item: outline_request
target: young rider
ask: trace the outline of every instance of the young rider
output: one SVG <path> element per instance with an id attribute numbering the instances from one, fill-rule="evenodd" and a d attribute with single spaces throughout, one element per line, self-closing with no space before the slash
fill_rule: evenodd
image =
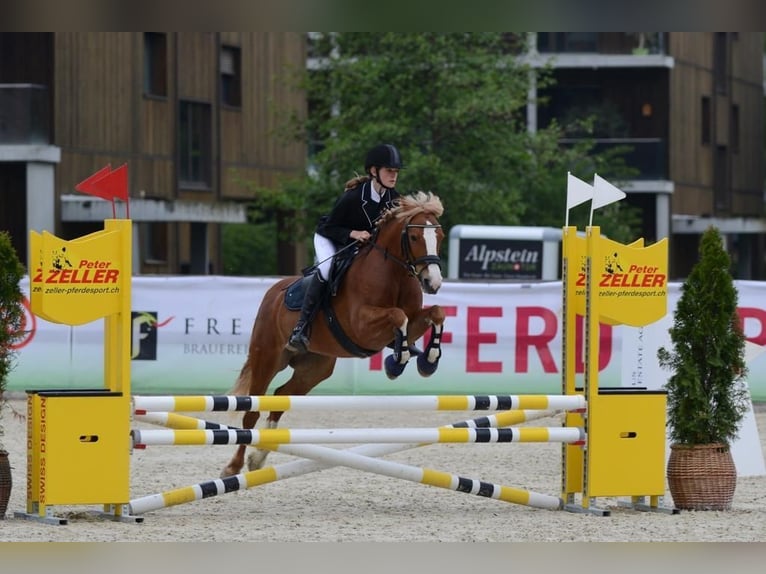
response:
<path id="1" fill-rule="evenodd" d="M 376 222 L 382 212 L 393 207 L 396 199 L 400 197 L 395 187 L 399 171 L 402 167 L 402 160 L 397 148 L 390 144 L 381 144 L 370 149 L 366 156 L 365 165 L 366 175 L 351 179 L 345 185 L 344 193 L 337 199 L 330 213 L 320 218 L 314 234 L 315 257 L 319 263 L 307 289 L 299 319 L 290 336 L 286 348 L 295 352 L 305 352 L 309 343 L 308 327 L 317 309 L 326 283 L 329 278 L 333 257 L 338 250 L 355 242 L 362 243 L 370 239 Z"/>

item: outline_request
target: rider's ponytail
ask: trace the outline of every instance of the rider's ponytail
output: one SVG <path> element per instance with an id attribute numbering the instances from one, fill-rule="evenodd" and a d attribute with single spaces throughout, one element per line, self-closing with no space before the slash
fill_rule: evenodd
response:
<path id="1" fill-rule="evenodd" d="M 344 187 L 344 191 L 348 191 L 367 181 L 372 178 L 368 175 L 364 175 L 360 176 L 357 176 L 351 179 L 346 182 Z"/>

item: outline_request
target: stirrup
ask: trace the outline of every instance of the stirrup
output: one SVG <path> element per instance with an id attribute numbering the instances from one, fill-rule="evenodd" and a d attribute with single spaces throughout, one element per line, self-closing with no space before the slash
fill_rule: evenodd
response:
<path id="1" fill-rule="evenodd" d="M 309 339 L 305 334 L 303 329 L 294 329 L 289 338 L 285 346 L 289 350 L 295 352 L 306 352 L 309 343 Z"/>

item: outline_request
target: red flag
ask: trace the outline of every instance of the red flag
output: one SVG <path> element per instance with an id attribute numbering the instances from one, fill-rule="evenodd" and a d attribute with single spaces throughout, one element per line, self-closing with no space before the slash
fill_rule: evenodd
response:
<path id="1" fill-rule="evenodd" d="M 93 195 L 106 199 L 110 199 L 104 196 L 94 187 L 94 183 L 106 176 L 111 172 L 111 166 L 107 165 L 90 176 L 75 186 L 76 190 L 86 194 Z"/>
<path id="2" fill-rule="evenodd" d="M 128 200 L 128 179 L 127 164 L 123 164 L 123 165 L 114 170 L 106 177 L 97 181 L 96 184 L 98 187 L 102 187 L 108 192 L 111 199 L 116 198 L 126 201 Z"/>
<path id="3" fill-rule="evenodd" d="M 114 201 L 115 197 L 124 201 L 128 201 L 128 191 L 127 164 L 124 164 L 118 168 L 112 171 L 110 165 L 108 165 L 92 175 L 88 178 L 74 187 L 77 191 L 102 198 L 109 201 Z"/>

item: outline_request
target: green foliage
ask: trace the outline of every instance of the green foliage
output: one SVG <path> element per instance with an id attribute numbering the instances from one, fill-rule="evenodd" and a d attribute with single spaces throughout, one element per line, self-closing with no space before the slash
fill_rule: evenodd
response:
<path id="1" fill-rule="evenodd" d="M 5 231 L 0 231 L 0 423 L 1 423 L 4 406 L 3 397 L 7 383 L 7 378 L 13 367 L 15 356 L 13 346 L 23 334 L 22 327 L 24 318 L 23 293 L 20 286 L 20 282 L 26 272 L 11 242 L 10 235 Z M 3 428 L 0 424 L 0 437 L 3 433 Z"/>
<path id="2" fill-rule="evenodd" d="M 225 254 L 223 275 L 247 276 L 262 275 L 277 275 L 276 247 L 274 241 L 276 234 L 276 222 L 272 220 L 260 223 L 240 224 L 227 224 L 222 226 L 222 249 Z"/>
<path id="3" fill-rule="evenodd" d="M 658 354 L 660 365 L 672 374 L 666 386 L 668 402 L 668 422 L 671 440 L 675 443 L 687 445 L 721 443 L 729 444 L 737 435 L 740 423 L 748 406 L 746 382 L 747 367 L 744 359 L 745 339 L 737 312 L 738 294 L 730 272 L 730 260 L 717 227 L 709 227 L 701 237 L 698 261 L 683 284 L 670 332 L 672 351 L 660 347 Z"/>
<path id="4" fill-rule="evenodd" d="M 312 234 L 317 217 L 329 210 L 347 180 L 363 172 L 364 153 L 375 144 L 389 142 L 399 146 L 405 165 L 397 186 L 401 194 L 423 189 L 440 195 L 446 209 L 441 221 L 446 230 L 455 224 L 564 226 L 567 171 L 587 180 L 596 172 L 610 179 L 632 175 L 617 155 L 593 155 L 593 143 L 587 140 L 564 147 L 559 143 L 567 126 L 552 125 L 535 133 L 527 132 L 526 119 L 530 71 L 516 56 L 522 51 L 523 37 L 499 33 L 365 33 L 324 34 L 325 68 L 305 74 L 293 87 L 305 90 L 309 103 L 309 114 L 283 113 L 278 136 L 312 142 L 311 170 L 303 181 L 282 181 L 276 190 L 254 187 L 255 209 L 266 214 L 271 209 L 296 212 L 291 233 L 307 238 Z M 635 240 L 635 217 L 624 216 L 625 205 L 611 209 L 621 216 L 608 218 L 601 225 L 604 233 L 617 240 Z M 553 82 L 547 70 L 538 70 L 536 82 L 540 90 Z M 578 118 L 578 134 L 594 134 L 593 122 Z M 611 221 L 631 228 L 624 238 Z"/>

